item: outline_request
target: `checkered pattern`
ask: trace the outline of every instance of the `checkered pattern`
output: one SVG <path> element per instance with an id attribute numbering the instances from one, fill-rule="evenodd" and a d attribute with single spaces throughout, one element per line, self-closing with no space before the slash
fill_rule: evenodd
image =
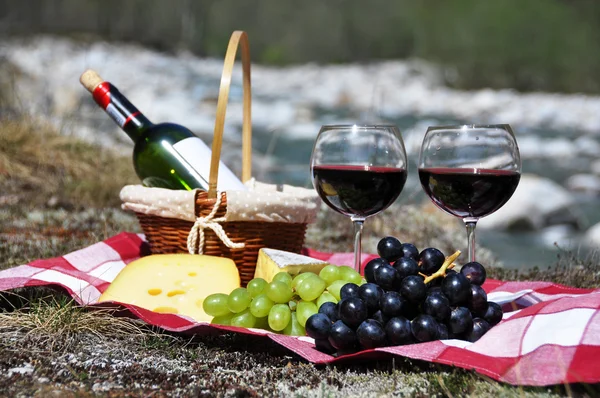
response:
<path id="1" fill-rule="evenodd" d="M 367 350 L 339 357 L 335 357 L 316 351 L 312 338 L 283 336 L 258 329 L 247 329 L 199 323 L 179 315 L 155 313 L 132 305 L 123 305 L 134 315 L 149 323 L 171 331 L 200 334 L 212 334 L 230 331 L 269 338 L 311 362 L 321 364 L 401 356 L 471 369 L 495 379 L 517 385 L 547 385 L 578 382 L 587 383 L 600 383 L 600 289 L 577 289 L 544 282 L 507 282 L 488 280 L 483 287 L 488 293 L 488 299 L 502 304 L 505 311 L 504 319 L 477 342 L 471 343 L 458 340 L 448 340 Z M 103 291 L 126 265 L 148 251 L 143 236 L 129 233 L 122 233 L 104 241 L 60 257 L 36 261 L 0 272 L 0 291 L 26 286 L 59 285 L 66 289 L 82 305 L 94 305 Z M 337 264 L 351 264 L 353 254 L 328 254 L 306 249 L 305 254 Z M 375 256 L 365 255 L 363 261 L 369 260 Z"/>

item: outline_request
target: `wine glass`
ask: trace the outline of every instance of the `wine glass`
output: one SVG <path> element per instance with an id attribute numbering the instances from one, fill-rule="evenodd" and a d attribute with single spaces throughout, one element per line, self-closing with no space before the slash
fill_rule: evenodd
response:
<path id="1" fill-rule="evenodd" d="M 314 145 L 311 158 L 311 172 L 313 184 L 319 195 L 330 208 L 351 218 L 354 224 L 354 269 L 360 273 L 361 257 L 361 239 L 363 224 L 366 218 L 382 211 L 391 205 L 401 193 L 407 179 L 407 159 L 404 145 L 399 129 L 393 125 L 326 125 L 321 128 Z"/>
<path id="2" fill-rule="evenodd" d="M 468 262 L 476 261 L 475 250 L 475 229 L 477 221 L 501 208 L 512 196 L 520 180 L 521 164 L 520 154 L 514 133 L 508 124 L 488 125 L 431 126 L 427 129 L 420 151 L 418 173 L 423 189 L 437 207 L 450 214 L 463 219 L 467 232 Z"/>

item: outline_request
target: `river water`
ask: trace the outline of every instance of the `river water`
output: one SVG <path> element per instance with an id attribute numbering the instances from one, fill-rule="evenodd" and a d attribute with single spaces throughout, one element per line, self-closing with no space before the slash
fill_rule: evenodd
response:
<path id="1" fill-rule="evenodd" d="M 402 132 L 410 161 L 408 182 L 398 201 L 409 204 L 427 200 L 420 188 L 416 172 L 416 159 L 420 143 L 428 125 L 468 123 L 509 123 L 515 131 L 521 152 L 524 172 L 549 178 L 567 188 L 573 175 L 582 174 L 596 179 L 598 190 L 585 193 L 573 193 L 582 223 L 580 230 L 561 225 L 533 232 L 478 231 L 478 241 L 494 251 L 506 267 L 520 267 L 524 264 L 549 265 L 555 263 L 558 246 L 584 252 L 589 250 L 581 244 L 585 230 L 600 220 L 600 97 L 538 93 L 522 94 L 509 90 L 458 91 L 444 87 L 434 67 L 419 61 L 388 61 L 368 64 L 342 65 L 321 65 L 311 64 L 280 68 L 253 65 L 253 132 L 254 176 L 263 181 L 310 187 L 309 162 L 312 146 L 321 124 L 348 123 L 364 120 L 397 124 Z M 77 80 L 86 68 L 92 67 L 114 84 L 154 122 L 169 121 L 185 125 L 207 140 L 211 138 L 222 66 L 222 60 L 199 58 L 187 53 L 165 54 L 128 44 L 84 43 L 42 36 L 34 39 L 0 41 L 0 61 L 9 63 L 18 72 L 11 76 L 19 104 L 36 117 L 45 118 L 60 127 L 61 131 L 129 152 L 132 143 L 93 102 Z M 240 70 L 236 69 L 227 113 L 226 136 L 228 150 L 238 152 L 242 114 Z M 227 152 L 222 159 L 236 161 L 237 156 Z"/>

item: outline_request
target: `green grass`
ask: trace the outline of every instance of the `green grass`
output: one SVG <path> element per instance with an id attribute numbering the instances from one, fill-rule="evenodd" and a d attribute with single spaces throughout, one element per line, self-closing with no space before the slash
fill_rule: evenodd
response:
<path id="1" fill-rule="evenodd" d="M 46 288 L 26 288 L 0 294 L 0 391 L 7 396 L 48 396 L 52 394 L 70 397 L 113 396 L 296 396 L 300 397 L 387 396 L 449 397 L 468 396 L 542 397 L 575 396 L 597 396 L 600 390 L 598 385 L 576 385 L 541 388 L 513 387 L 465 370 L 397 357 L 386 360 L 327 366 L 311 365 L 270 340 L 241 335 L 200 336 L 164 332 L 110 310 L 91 310 L 77 306 L 63 291 Z M 139 232 L 135 218 L 119 209 L 118 192 L 123 185 L 136 181 L 129 160 L 102 149 L 61 136 L 48 127 L 36 126 L 28 121 L 12 121 L 0 127 L 0 199 L 7 202 L 0 209 L 0 270 L 37 259 L 59 256 L 125 231 Z M 438 246 L 449 254 L 464 243 L 462 227 L 418 205 L 393 206 L 384 217 L 366 224 L 365 251 L 373 252 L 378 237 L 391 234 L 420 245 Z M 528 275 L 488 267 L 491 276 L 517 279 L 532 278 L 585 287 L 599 287 L 598 259 L 575 260 L 566 252 L 554 270 L 534 271 Z M 320 250 L 351 250 L 352 238 L 347 218 L 323 211 L 307 235 L 307 245 Z M 493 254 L 481 248 L 491 266 L 500 264 Z M 403 222 L 391 223 L 385 221 L 399 218 Z M 60 199 L 48 201 L 53 195 Z M 26 369 L 17 374 L 15 369 Z"/>

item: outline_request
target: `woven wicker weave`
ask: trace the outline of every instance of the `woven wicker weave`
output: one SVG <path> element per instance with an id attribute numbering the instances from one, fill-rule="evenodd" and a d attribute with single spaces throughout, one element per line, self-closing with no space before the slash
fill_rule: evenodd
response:
<path id="1" fill-rule="evenodd" d="M 238 221 L 220 223 L 230 240 L 235 243 L 244 243 L 245 247 L 241 249 L 229 249 L 212 230 L 206 229 L 202 254 L 231 258 L 238 268 L 243 286 L 254 277 L 259 249 L 267 247 L 299 253 L 304 243 L 307 224 L 301 223 L 267 222 L 263 221 Z M 217 112 L 212 149 L 211 169 L 208 192 L 198 191 L 195 200 L 195 213 L 197 217 L 207 216 L 213 209 L 216 202 L 216 188 L 226 107 L 235 54 L 239 43 L 242 50 L 244 101 L 242 180 L 247 181 L 251 175 L 251 134 L 250 111 L 251 107 L 250 84 L 250 62 L 248 40 L 245 32 L 237 31 L 232 34 L 226 55 L 217 108 Z M 188 253 L 187 241 L 193 222 L 179 219 L 167 218 L 140 213 L 136 214 L 150 247 L 151 254 Z M 225 193 L 215 217 L 223 217 L 227 209 L 227 194 Z"/>

